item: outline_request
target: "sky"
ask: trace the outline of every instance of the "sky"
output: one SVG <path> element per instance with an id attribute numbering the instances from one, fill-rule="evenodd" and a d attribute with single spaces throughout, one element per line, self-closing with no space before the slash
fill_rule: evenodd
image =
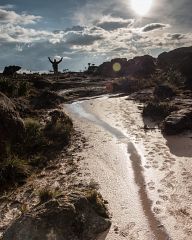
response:
<path id="1" fill-rule="evenodd" d="M 192 0 L 106 0 L 36 0 L 30 1 L 22 0 L 0 0 L 0 67 L 1 71 L 6 65 L 18 65 L 26 69 L 34 71 L 46 71 L 52 69 L 47 57 L 58 58 L 63 57 L 63 61 L 60 66 L 60 70 L 67 69 L 74 71 L 84 70 L 88 63 L 100 64 L 105 61 L 120 57 L 129 59 L 140 55 L 149 54 L 155 57 L 164 51 L 168 51 L 180 47 L 192 45 L 192 34 L 191 30 L 192 20 Z"/>

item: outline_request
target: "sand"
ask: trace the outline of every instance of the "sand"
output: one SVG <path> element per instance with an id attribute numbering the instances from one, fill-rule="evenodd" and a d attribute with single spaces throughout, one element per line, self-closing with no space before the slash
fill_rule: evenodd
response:
<path id="1" fill-rule="evenodd" d="M 76 153 L 77 157 L 81 157 L 80 166 L 83 181 L 92 184 L 96 182 L 99 186 L 99 190 L 107 201 L 112 220 L 112 226 L 108 232 L 103 234 L 99 239 L 115 240 L 128 239 L 146 240 L 155 239 L 162 239 L 187 240 L 192 239 L 192 204 L 191 200 L 192 194 L 192 140 L 190 135 L 165 138 L 158 129 L 144 131 L 144 122 L 154 127 L 152 123 L 147 120 L 143 120 L 141 113 L 142 109 L 141 105 L 125 98 L 114 98 L 103 97 L 75 103 L 64 107 L 65 111 L 73 118 L 75 128 L 82 133 L 87 140 L 87 144 L 82 152 Z"/>

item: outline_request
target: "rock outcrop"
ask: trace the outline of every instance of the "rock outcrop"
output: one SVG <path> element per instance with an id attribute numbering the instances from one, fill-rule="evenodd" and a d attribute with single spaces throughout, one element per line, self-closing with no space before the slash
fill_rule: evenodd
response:
<path id="1" fill-rule="evenodd" d="M 157 61 L 158 67 L 165 69 L 172 68 L 180 72 L 186 77 L 191 77 L 192 73 L 192 47 L 186 47 L 182 48 L 179 48 L 169 52 L 165 52 L 159 55 Z"/>
<path id="2" fill-rule="evenodd" d="M 20 70 L 22 68 L 19 66 L 8 66 L 4 68 L 3 75 L 6 76 L 13 76 L 16 72 Z"/>
<path id="3" fill-rule="evenodd" d="M 71 193 L 71 194 L 57 198 L 35 207 L 35 208 L 19 217 L 5 232 L 3 236 L 3 240 L 12 240 L 10 239 L 19 240 L 50 240 L 54 239 L 61 240 L 90 240 L 95 239 L 98 234 L 103 232 L 110 227 L 110 221 L 96 212 L 91 202 L 81 193 Z"/>
<path id="4" fill-rule="evenodd" d="M 186 130 L 192 130 L 192 109 L 183 109 L 181 110 L 170 113 L 172 114 L 168 116 L 163 123 L 163 132 L 168 135 L 175 135 L 181 133 Z"/>
<path id="5" fill-rule="evenodd" d="M 136 57 L 127 61 L 127 59 L 125 58 L 119 58 L 111 60 L 111 62 L 106 62 L 100 65 L 97 70 L 98 74 L 107 77 L 113 77 L 130 76 L 128 75 L 135 76 L 140 76 L 144 77 L 148 76 L 153 73 L 154 73 L 155 69 L 155 65 L 156 59 L 148 55 L 144 55 L 146 56 L 142 56 Z"/>

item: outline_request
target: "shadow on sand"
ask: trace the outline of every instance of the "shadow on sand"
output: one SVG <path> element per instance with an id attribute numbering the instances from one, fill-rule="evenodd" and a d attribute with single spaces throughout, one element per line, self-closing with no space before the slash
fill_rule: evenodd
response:
<path id="1" fill-rule="evenodd" d="M 167 141 L 166 144 L 169 148 L 171 153 L 176 156 L 181 157 L 192 157 L 192 134 L 182 134 L 184 135 L 168 136 L 164 136 L 164 137 L 166 140 Z"/>

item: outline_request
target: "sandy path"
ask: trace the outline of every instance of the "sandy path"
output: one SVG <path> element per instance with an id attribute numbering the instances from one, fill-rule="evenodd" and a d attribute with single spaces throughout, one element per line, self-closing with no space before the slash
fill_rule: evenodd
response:
<path id="1" fill-rule="evenodd" d="M 131 101 L 127 101 L 123 98 L 98 98 L 65 107 L 73 119 L 76 128 L 81 131 L 88 140 L 88 144 L 82 153 L 79 153 L 83 160 L 81 162 L 85 181 L 89 182 L 93 179 L 99 184 L 101 193 L 109 203 L 109 207 L 112 217 L 113 224 L 109 232 L 104 235 L 101 239 L 119 240 L 124 239 L 167 239 L 169 234 L 170 239 L 192 239 L 192 234 L 191 230 L 192 222 L 191 202 L 190 200 L 192 192 L 191 173 L 192 164 L 190 162 L 192 156 L 191 139 L 187 136 L 182 138 L 186 148 L 181 147 L 181 138 L 170 139 L 166 140 L 158 130 L 145 132 L 142 128 L 144 124 L 138 106 Z"/>

